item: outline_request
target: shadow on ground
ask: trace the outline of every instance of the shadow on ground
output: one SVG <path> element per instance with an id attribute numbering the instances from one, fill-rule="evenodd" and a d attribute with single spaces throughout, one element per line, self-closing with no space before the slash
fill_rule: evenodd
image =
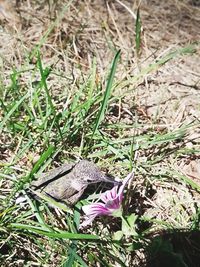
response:
<path id="1" fill-rule="evenodd" d="M 174 230 L 173 232 L 169 233 L 164 233 L 160 234 L 152 239 L 150 243 L 146 248 L 147 258 L 147 262 L 146 267 L 161 267 L 159 266 L 166 267 L 199 267 L 200 261 L 200 231 L 178 231 Z"/>

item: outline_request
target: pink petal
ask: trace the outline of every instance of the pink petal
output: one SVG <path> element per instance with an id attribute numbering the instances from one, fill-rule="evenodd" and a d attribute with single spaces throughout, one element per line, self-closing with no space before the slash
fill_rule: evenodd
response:
<path id="1" fill-rule="evenodd" d="M 111 190 L 108 190 L 102 194 L 101 199 L 104 203 L 105 203 L 110 200 L 115 199 L 117 196 L 118 186 L 114 186 Z"/>
<path id="2" fill-rule="evenodd" d="M 105 205 L 105 207 L 109 209 L 110 210 L 116 210 L 120 208 L 121 203 L 119 202 L 119 198 L 117 197 L 118 198 L 108 201 Z"/>
<path id="3" fill-rule="evenodd" d="M 123 196 L 123 192 L 126 185 L 134 176 L 134 170 L 132 170 L 132 172 L 126 176 L 126 177 L 123 181 L 123 183 L 120 187 L 118 193 L 118 195 L 120 203 L 122 202 Z"/>
<path id="4" fill-rule="evenodd" d="M 94 203 L 92 204 L 86 205 L 82 207 L 82 209 L 87 216 L 92 216 L 105 215 L 109 215 L 110 213 L 109 208 L 108 210 L 105 206 L 105 204 L 101 203 Z"/>
<path id="5" fill-rule="evenodd" d="M 91 223 L 96 217 L 97 216 L 86 217 L 85 215 L 84 220 L 81 224 L 80 223 L 79 229 L 83 228 L 89 225 L 90 223 L 91 225 Z"/>
<path id="6" fill-rule="evenodd" d="M 95 218 L 96 217 L 100 215 L 112 215 L 113 212 L 119 209 L 122 203 L 123 197 L 123 193 L 124 189 L 127 184 L 134 176 L 134 172 L 132 171 L 123 181 L 122 185 L 120 186 L 114 186 L 111 190 L 107 190 L 106 192 L 101 195 L 101 199 L 104 203 L 99 202 L 83 206 L 82 209 L 87 216 L 85 217 L 85 221 L 79 226 L 84 227 L 91 223 Z"/>

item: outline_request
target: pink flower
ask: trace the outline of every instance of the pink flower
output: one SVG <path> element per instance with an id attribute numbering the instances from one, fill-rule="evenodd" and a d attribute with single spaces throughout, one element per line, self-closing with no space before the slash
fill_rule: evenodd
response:
<path id="1" fill-rule="evenodd" d="M 118 186 L 114 186 L 112 189 L 105 192 L 101 194 L 100 200 L 103 202 L 98 202 L 83 206 L 82 209 L 86 215 L 85 220 L 85 221 L 79 226 L 84 227 L 91 223 L 95 218 L 95 217 L 103 215 L 118 217 L 121 217 L 122 213 L 122 206 L 123 194 L 125 187 L 129 181 L 133 178 L 134 174 L 133 171 L 123 180 L 122 185 Z"/>

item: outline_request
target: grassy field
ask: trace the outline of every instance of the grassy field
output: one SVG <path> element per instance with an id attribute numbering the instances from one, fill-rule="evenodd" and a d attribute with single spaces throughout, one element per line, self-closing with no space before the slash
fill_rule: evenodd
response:
<path id="1" fill-rule="evenodd" d="M 97 266 L 198 267 L 200 260 L 200 102 L 199 24 L 200 10 L 199 1 L 127 1 L 44 1 L 10 1 L 10 5 L 5 1 L 0 1 L 0 59 L 1 63 L 0 82 L 0 260 L 0 266 Z M 103 171 L 123 180 L 134 169 L 135 176 L 124 192 L 123 211 L 123 218 L 108 216 L 99 216 L 88 226 L 84 228 L 79 227 L 84 220 L 84 215 L 81 207 L 99 197 L 99 188 L 90 188 L 72 209 L 58 202 L 53 208 L 48 205 L 49 199 L 35 200 L 29 192 L 30 183 L 44 172 L 59 166 L 65 162 L 76 162 L 81 159 L 88 159 L 96 163 Z M 21 204 L 15 201 L 22 196 L 26 198 Z"/>

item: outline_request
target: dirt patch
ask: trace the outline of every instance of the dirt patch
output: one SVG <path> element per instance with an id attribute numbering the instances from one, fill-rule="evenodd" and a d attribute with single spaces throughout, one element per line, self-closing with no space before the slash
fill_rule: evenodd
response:
<path id="1" fill-rule="evenodd" d="M 117 50 L 121 49 L 121 58 L 117 68 L 115 81 L 120 83 L 114 88 L 112 93 L 115 97 L 109 105 L 106 120 L 110 125 L 120 123 L 124 125 L 119 133 L 111 130 L 103 129 L 108 136 L 115 137 L 129 138 L 136 135 L 136 144 L 140 148 L 137 159 L 139 182 L 138 188 L 136 182 L 134 189 L 139 196 L 138 204 L 142 194 L 144 206 L 139 214 L 150 218 L 168 222 L 176 228 L 181 226 L 187 228 L 191 227 L 191 217 L 197 210 L 197 205 L 200 201 L 199 192 L 194 190 L 200 185 L 199 176 L 200 164 L 198 155 L 200 140 L 200 129 L 199 125 L 200 109 L 200 62 L 199 33 L 200 13 L 199 1 L 163 1 L 143 0 L 140 4 L 140 13 L 142 25 L 141 48 L 139 55 L 136 54 L 135 43 L 135 23 L 138 5 L 139 1 L 67 1 L 22 1 L 0 1 L 0 39 L 1 87 L 7 89 L 0 92 L 2 100 L 6 99 L 9 91 L 17 94 L 19 86 L 25 92 L 28 87 L 32 93 L 40 81 L 40 72 L 34 68 L 38 63 L 38 50 L 42 59 L 42 65 L 51 69 L 52 73 L 48 79 L 48 87 L 54 103 L 58 111 L 62 110 L 63 105 L 67 110 L 69 98 L 81 89 L 81 84 L 85 83 L 96 65 L 94 88 L 100 85 L 104 92 L 111 62 Z M 1 158 L 3 166 L 13 158 L 21 142 L 19 138 L 13 139 L 9 134 L 1 137 Z M 188 46 L 195 42 L 193 53 L 180 53 L 165 64 L 154 68 L 137 79 L 134 78 L 169 53 Z M 123 154 L 130 139 L 121 145 L 121 153 L 112 166 L 109 161 L 105 163 L 106 167 L 116 175 L 128 167 L 127 156 Z M 26 171 L 32 168 L 32 157 L 40 155 L 39 147 L 37 146 L 14 167 L 20 175 L 24 166 Z M 154 141 L 154 135 L 162 135 L 173 132 L 179 136 L 166 146 L 162 139 Z M 193 181 L 198 186 L 193 186 L 178 176 L 177 173 L 182 174 Z M 2 183 L 6 193 L 10 190 L 11 181 Z M 155 193 L 149 197 L 146 189 L 150 185 Z M 189 126 L 182 135 L 180 128 L 185 125 Z M 73 153 L 63 150 L 65 155 L 74 157 Z M 152 224 L 152 230 L 161 230 L 156 225 Z M 121 81 L 127 83 L 121 89 Z M 128 128 L 134 124 L 138 124 L 136 128 Z M 169 169 L 175 171 L 171 176 Z M 195 127 L 188 128 L 193 122 Z M 143 251 L 140 256 L 144 258 Z M 101 154 L 100 159 L 105 158 Z"/>

